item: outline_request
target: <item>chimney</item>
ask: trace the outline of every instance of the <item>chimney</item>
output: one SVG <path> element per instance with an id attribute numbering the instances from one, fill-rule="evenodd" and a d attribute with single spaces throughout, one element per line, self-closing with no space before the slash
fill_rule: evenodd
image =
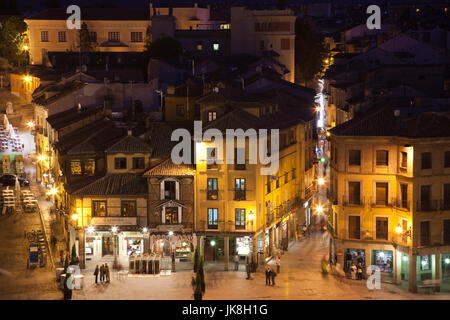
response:
<path id="1" fill-rule="evenodd" d="M 132 129 L 131 128 L 127 128 L 127 134 L 128 136 L 132 136 Z"/>

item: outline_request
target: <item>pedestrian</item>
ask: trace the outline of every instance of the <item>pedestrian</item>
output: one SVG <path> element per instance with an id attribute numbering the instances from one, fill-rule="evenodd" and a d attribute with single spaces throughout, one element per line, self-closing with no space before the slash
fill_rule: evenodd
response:
<path id="1" fill-rule="evenodd" d="M 356 270 L 357 272 L 356 268 L 357 269 L 355 264 L 353 262 L 350 268 L 351 276 L 352 280 L 355 280 L 356 278 Z"/>
<path id="2" fill-rule="evenodd" d="M 104 276 L 105 272 L 104 264 L 103 263 L 100 267 L 100 281 L 103 285 L 104 280 Z"/>
<path id="3" fill-rule="evenodd" d="M 63 268 L 64 266 L 64 258 L 65 254 L 64 250 L 60 250 L 60 263 Z"/>
<path id="4" fill-rule="evenodd" d="M 109 283 L 110 283 L 110 276 L 109 265 L 108 267 L 107 263 L 105 263 L 105 270 L 106 282 Z"/>
<path id="5" fill-rule="evenodd" d="M 239 257 L 237 253 L 234 258 L 235 267 L 235 271 L 238 271 L 239 267 Z"/>
<path id="6" fill-rule="evenodd" d="M 273 270 L 271 270 L 270 273 L 272 284 L 273 287 L 275 284 L 275 278 L 277 275 L 277 273 Z"/>
<path id="7" fill-rule="evenodd" d="M 280 266 L 281 260 L 280 255 L 277 255 L 276 260 L 277 269 L 277 273 L 280 273 Z"/>
<path id="8" fill-rule="evenodd" d="M 99 266 L 97 265 L 94 272 L 95 280 L 95 284 L 98 284 L 98 278 L 99 270 Z"/>
<path id="9" fill-rule="evenodd" d="M 271 274 L 271 270 L 270 266 L 267 265 L 265 272 L 266 280 L 266 285 L 269 285 L 270 287 L 271 283 L 271 279 L 270 281 Z"/>
<path id="10" fill-rule="evenodd" d="M 247 276 L 246 280 L 250 280 L 251 272 L 251 266 L 249 261 L 247 257 L 246 266 L 246 270 Z"/>
<path id="11" fill-rule="evenodd" d="M 357 272 L 358 280 L 362 280 L 363 276 L 363 268 L 361 262 L 359 262 L 357 268 Z"/>

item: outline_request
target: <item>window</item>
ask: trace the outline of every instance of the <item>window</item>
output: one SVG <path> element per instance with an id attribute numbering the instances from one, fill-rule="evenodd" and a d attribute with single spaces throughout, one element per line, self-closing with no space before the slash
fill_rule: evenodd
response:
<path id="1" fill-rule="evenodd" d="M 376 239 L 388 240 L 388 218 L 386 217 L 377 217 L 376 220 Z"/>
<path id="2" fill-rule="evenodd" d="M 184 104 L 177 104 L 176 107 L 176 116 L 179 117 L 184 117 L 185 113 L 185 109 Z"/>
<path id="3" fill-rule="evenodd" d="M 164 199 L 170 199 L 175 200 L 176 198 L 176 181 L 164 181 Z"/>
<path id="4" fill-rule="evenodd" d="M 443 239 L 444 245 L 449 245 L 450 243 L 450 220 L 443 220 Z"/>
<path id="5" fill-rule="evenodd" d="M 349 165 L 360 166 L 361 162 L 361 151 L 359 150 L 349 150 Z"/>
<path id="6" fill-rule="evenodd" d="M 92 42 L 96 43 L 97 41 L 97 32 L 93 31 L 90 31 L 89 34 L 89 38 L 90 42 Z"/>
<path id="7" fill-rule="evenodd" d="M 445 183 L 443 186 L 443 208 L 440 209 L 446 210 L 450 210 L 450 183 Z"/>
<path id="8" fill-rule="evenodd" d="M 294 180 L 296 177 L 296 170 L 294 167 L 292 170 L 292 179 Z"/>
<path id="9" fill-rule="evenodd" d="M 126 158 L 115 158 L 115 169 L 126 169 L 127 167 L 127 163 Z"/>
<path id="10" fill-rule="evenodd" d="M 377 150 L 376 153 L 376 165 L 381 166 L 387 166 L 388 164 L 388 151 L 384 150 Z"/>
<path id="11" fill-rule="evenodd" d="M 217 162 L 217 157 L 216 152 L 217 154 L 217 148 L 207 148 L 207 169 L 217 168 L 218 166 L 216 162 Z"/>
<path id="12" fill-rule="evenodd" d="M 135 217 L 137 216 L 136 201 L 124 200 L 122 200 L 121 203 L 121 213 L 122 217 Z"/>
<path id="13" fill-rule="evenodd" d="M 165 224 L 178 224 L 178 207 L 166 207 L 165 210 Z"/>
<path id="14" fill-rule="evenodd" d="M 349 238 L 354 239 L 360 239 L 360 217 L 358 216 L 349 216 Z"/>
<path id="15" fill-rule="evenodd" d="M 377 182 L 376 185 L 376 205 L 384 205 L 384 206 L 388 205 L 388 183 L 381 183 Z"/>
<path id="16" fill-rule="evenodd" d="M 401 207 L 404 208 L 408 208 L 408 185 L 406 184 L 400 184 L 401 196 Z"/>
<path id="17" fill-rule="evenodd" d="M 41 42 L 49 42 L 49 40 L 48 31 L 41 31 Z"/>
<path id="18" fill-rule="evenodd" d="M 427 210 L 431 209 L 431 186 L 429 185 L 422 185 L 421 188 L 420 192 L 421 210 Z"/>
<path id="19" fill-rule="evenodd" d="M 235 210 L 235 229 L 240 229 L 238 230 L 245 229 L 245 209 L 237 208 Z"/>
<path id="20" fill-rule="evenodd" d="M 360 182 L 350 182 L 348 183 L 349 191 L 349 204 L 361 205 L 360 192 Z"/>
<path id="21" fill-rule="evenodd" d="M 207 199 L 210 200 L 217 200 L 218 198 L 218 179 L 216 178 L 208 178 L 207 181 Z"/>
<path id="22" fill-rule="evenodd" d="M 214 43 L 213 45 L 213 49 L 214 51 L 218 51 L 219 49 L 219 44 L 218 43 Z"/>
<path id="23" fill-rule="evenodd" d="M 422 246 L 429 245 L 430 243 L 430 222 L 428 221 L 421 221 L 420 224 L 420 245 Z"/>
<path id="24" fill-rule="evenodd" d="M 141 32 L 131 32 L 131 42 L 143 42 L 143 33 Z"/>
<path id="25" fill-rule="evenodd" d="M 235 170 L 244 170 L 246 169 L 245 156 L 245 148 L 235 148 L 234 151 L 235 167 L 234 165 Z M 241 157 L 242 159 L 239 158 Z"/>
<path id="26" fill-rule="evenodd" d="M 58 31 L 58 42 L 64 42 L 68 41 L 66 39 L 66 32 L 64 31 Z"/>
<path id="27" fill-rule="evenodd" d="M 94 175 L 95 171 L 95 160 L 93 159 L 89 159 L 84 162 L 84 174 L 91 176 Z"/>
<path id="28" fill-rule="evenodd" d="M 421 154 L 421 168 L 424 169 L 431 169 L 432 165 L 431 164 L 431 153 L 429 152 L 425 152 Z"/>
<path id="29" fill-rule="evenodd" d="M 236 178 L 235 181 L 235 200 L 245 200 L 246 198 L 245 178 Z"/>
<path id="30" fill-rule="evenodd" d="M 208 208 L 208 224 L 207 228 L 210 229 L 218 229 L 218 209 L 216 208 Z"/>
<path id="31" fill-rule="evenodd" d="M 281 39 L 281 50 L 290 50 L 290 39 Z"/>
<path id="32" fill-rule="evenodd" d="M 271 192 L 271 176 L 267 175 L 266 177 L 267 181 L 266 185 L 267 189 L 267 194 Z"/>
<path id="33" fill-rule="evenodd" d="M 144 169 L 145 167 L 145 158 L 143 157 L 133 157 L 132 160 L 133 169 Z"/>
<path id="34" fill-rule="evenodd" d="M 210 111 L 212 112 L 208 112 L 208 121 L 210 122 L 216 120 L 216 112 L 214 111 Z"/>
<path id="35" fill-rule="evenodd" d="M 92 211 L 93 209 L 92 216 L 95 217 L 106 217 L 107 215 L 107 206 L 106 201 L 92 201 Z"/>
<path id="36" fill-rule="evenodd" d="M 276 176 L 276 188 L 279 188 L 280 187 L 280 183 L 279 180 L 280 180 L 278 176 Z"/>
<path id="37" fill-rule="evenodd" d="M 450 168 L 450 151 L 445 151 L 444 163 L 444 167 L 446 168 Z"/>
<path id="38" fill-rule="evenodd" d="M 285 177 L 284 182 L 286 184 L 287 184 L 289 180 L 288 181 L 289 177 L 288 179 L 288 173 L 287 173 L 283 176 Z"/>
<path id="39" fill-rule="evenodd" d="M 111 41 L 120 41 L 120 32 L 108 32 L 108 40 Z"/>
<path id="40" fill-rule="evenodd" d="M 401 152 L 401 167 L 403 168 L 407 168 L 407 161 L 408 155 L 407 157 L 407 152 Z"/>
<path id="41" fill-rule="evenodd" d="M 199 43 L 197 43 L 196 47 L 197 51 L 202 51 L 203 50 L 203 46 L 201 42 Z"/>
<path id="42" fill-rule="evenodd" d="M 71 174 L 74 175 L 80 175 L 82 174 L 81 161 L 79 160 L 72 160 L 71 163 Z"/>

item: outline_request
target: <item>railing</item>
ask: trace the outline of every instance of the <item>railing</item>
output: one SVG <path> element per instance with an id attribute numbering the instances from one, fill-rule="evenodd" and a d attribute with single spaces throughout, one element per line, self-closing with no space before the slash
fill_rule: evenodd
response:
<path id="1" fill-rule="evenodd" d="M 389 203 L 388 199 L 384 200 L 380 200 L 372 197 L 370 197 L 370 201 L 371 207 L 393 207 L 396 201 L 396 199 L 395 198 L 391 198 L 391 200 Z"/>
<path id="2" fill-rule="evenodd" d="M 439 206 L 440 210 L 450 210 L 450 200 L 448 199 L 444 199 L 439 201 Z"/>
<path id="3" fill-rule="evenodd" d="M 342 204 L 345 206 L 363 206 L 365 202 L 365 198 L 363 197 L 361 197 L 356 199 L 352 199 L 345 197 L 347 196 L 342 196 Z"/>
<path id="4" fill-rule="evenodd" d="M 395 207 L 402 209 L 407 209 L 409 211 L 411 207 L 410 203 L 412 203 L 408 200 L 405 200 L 395 199 L 395 203 L 394 201 Z"/>
<path id="5" fill-rule="evenodd" d="M 423 212 L 436 211 L 438 210 L 438 200 L 430 200 L 428 201 L 417 201 L 417 211 Z"/>
<path id="6" fill-rule="evenodd" d="M 218 190 L 207 190 L 207 199 L 210 200 L 217 200 L 218 198 Z"/>
<path id="7" fill-rule="evenodd" d="M 246 200 L 246 190 L 234 190 L 235 192 L 234 200 Z"/>
<path id="8" fill-rule="evenodd" d="M 237 170 L 245 170 L 246 168 L 246 164 L 237 164 L 237 162 L 234 166 L 234 169 Z"/>

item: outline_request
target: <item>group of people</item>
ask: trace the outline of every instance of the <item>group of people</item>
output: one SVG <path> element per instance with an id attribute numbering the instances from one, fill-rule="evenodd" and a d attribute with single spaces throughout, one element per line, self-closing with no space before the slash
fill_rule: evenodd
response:
<path id="1" fill-rule="evenodd" d="M 265 273 L 266 279 L 266 285 L 270 285 L 274 286 L 275 284 L 275 278 L 280 271 L 281 267 L 281 258 L 280 254 L 278 254 L 275 259 L 276 261 L 276 265 L 277 269 L 276 273 L 268 264 L 266 267 Z"/>
<path id="2" fill-rule="evenodd" d="M 95 284 L 98 284 L 98 277 L 100 274 L 100 283 L 110 283 L 110 274 L 109 267 L 107 263 L 103 264 L 99 267 L 97 264 L 95 271 L 94 272 L 95 280 Z"/>
<path id="3" fill-rule="evenodd" d="M 358 263 L 356 266 L 353 262 L 350 268 L 351 276 L 352 279 L 355 280 L 362 280 L 363 278 L 363 267 L 361 262 L 358 262 Z"/>

